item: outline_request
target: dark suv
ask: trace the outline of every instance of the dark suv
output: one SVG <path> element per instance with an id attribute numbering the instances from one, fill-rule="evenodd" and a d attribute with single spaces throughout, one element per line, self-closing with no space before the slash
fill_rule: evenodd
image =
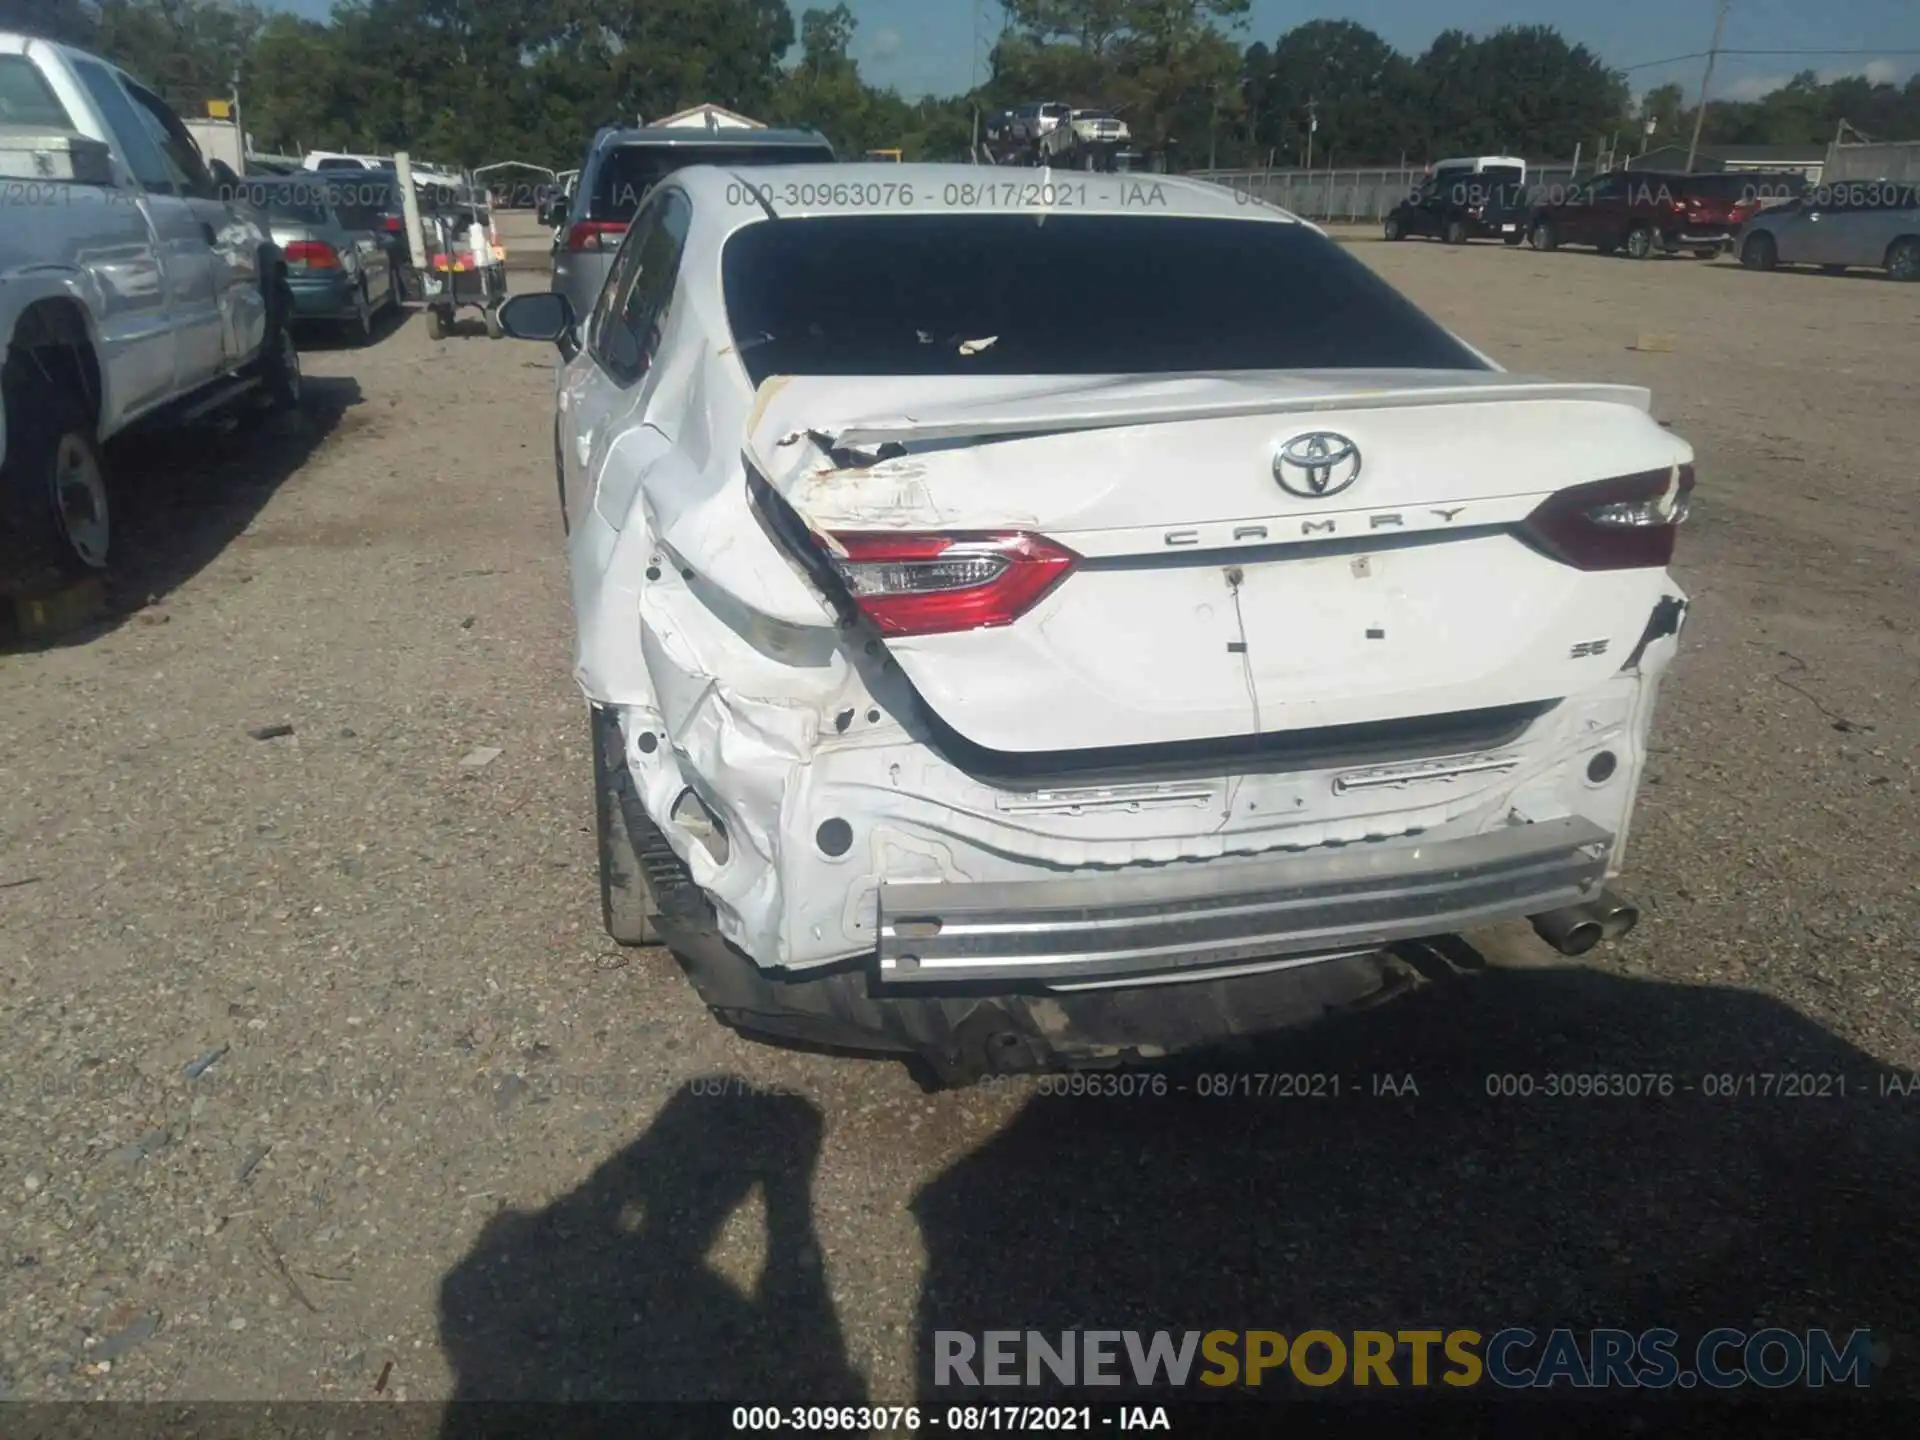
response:
<path id="1" fill-rule="evenodd" d="M 1527 233 L 1535 249 L 1552 250 L 1562 245 L 1590 246 L 1605 254 L 1621 252 L 1639 260 L 1660 253 L 1690 252 L 1710 260 L 1730 246 L 1735 232 L 1762 203 L 1757 187 L 1737 175 L 1618 170 L 1576 186 L 1533 208 Z"/>
<path id="2" fill-rule="evenodd" d="M 674 171 L 697 164 L 741 168 L 800 163 L 832 163 L 836 158 L 828 141 L 816 132 L 764 128 L 730 129 L 660 126 L 604 129 L 595 137 L 580 171 L 569 209 L 562 216 L 549 208 L 542 221 L 563 227 L 554 242 L 551 290 L 566 295 L 578 317 L 590 314 L 633 215 L 654 185 Z"/>
<path id="3" fill-rule="evenodd" d="M 1383 224 L 1384 239 L 1391 241 L 1420 236 L 1439 238 L 1453 245 L 1475 239 L 1499 239 L 1514 246 L 1527 236 L 1530 215 L 1527 186 L 1518 179 L 1489 173 L 1483 175 L 1430 177 L 1390 211 Z"/>

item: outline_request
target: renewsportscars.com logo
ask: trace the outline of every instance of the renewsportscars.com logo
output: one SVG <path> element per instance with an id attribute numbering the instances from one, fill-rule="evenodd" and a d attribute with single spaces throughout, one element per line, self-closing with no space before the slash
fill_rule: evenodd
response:
<path id="1" fill-rule="evenodd" d="M 1258 1387 L 1264 1384 L 1299 1384 L 1307 1387 L 1569 1389 L 1693 1389 L 1866 1387 L 1887 1355 L 1864 1328 L 1840 1337 L 1825 1329 L 1711 1329 L 1689 1345 L 1670 1328 L 1533 1331 L 1513 1326 L 1487 1335 L 1478 1330 L 1238 1331 L 935 1331 L 934 1382 L 937 1387 L 1011 1387 L 1053 1385 L 1104 1387 Z"/>

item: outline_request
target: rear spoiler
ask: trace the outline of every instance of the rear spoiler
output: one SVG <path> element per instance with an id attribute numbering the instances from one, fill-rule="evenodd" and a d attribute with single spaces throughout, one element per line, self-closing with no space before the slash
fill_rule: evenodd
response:
<path id="1" fill-rule="evenodd" d="M 1469 372 L 1477 378 L 1436 380 L 1429 371 L 1416 381 L 1409 372 L 1368 383 L 1357 375 L 1294 372 L 1282 374 L 1072 377 L 1072 382 L 1009 376 L 1008 393 L 959 402 L 939 400 L 922 385 L 914 387 L 927 401 L 902 412 L 846 416 L 847 403 L 899 383 L 865 377 L 771 377 L 761 387 L 749 424 L 750 457 L 764 461 L 772 448 L 785 448 L 809 436 L 829 450 L 922 442 L 969 441 L 1256 415 L 1305 415 L 1331 411 L 1535 401 L 1581 401 L 1622 405 L 1650 413 L 1652 393 L 1644 387 L 1620 384 L 1573 383 L 1517 378 L 1503 372 Z"/>

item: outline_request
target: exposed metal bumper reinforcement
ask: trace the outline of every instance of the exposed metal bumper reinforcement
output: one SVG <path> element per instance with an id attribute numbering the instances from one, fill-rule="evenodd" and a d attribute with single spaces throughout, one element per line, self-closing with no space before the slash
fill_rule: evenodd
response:
<path id="1" fill-rule="evenodd" d="M 1589 899 L 1604 882 L 1613 836 L 1587 819 L 1568 817 L 1437 843 L 1355 845 L 1325 852 L 1215 861 L 1121 874 L 1033 882 L 882 884 L 878 897 L 880 978 L 890 985 L 930 987 L 996 982 L 1015 986 L 1194 970 L 1238 962 L 1348 952 L 1539 913 Z"/>

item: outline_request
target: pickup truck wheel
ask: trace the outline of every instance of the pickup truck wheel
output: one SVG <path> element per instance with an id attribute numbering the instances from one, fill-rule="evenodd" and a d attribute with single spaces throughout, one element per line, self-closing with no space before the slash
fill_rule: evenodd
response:
<path id="1" fill-rule="evenodd" d="M 1887 252 L 1885 268 L 1892 279 L 1904 282 L 1920 282 L 1920 239 L 1903 238 L 1894 242 Z"/>
<path id="2" fill-rule="evenodd" d="M 1466 227 L 1461 220 L 1454 218 L 1447 221 L 1444 228 L 1443 237 L 1445 243 L 1451 245 L 1460 245 L 1466 243 L 1468 237 Z"/>
<path id="3" fill-rule="evenodd" d="M 73 390 L 36 373 L 23 356 L 8 366 L 4 381 L 5 405 L 9 423 L 8 455 L 0 477 L 0 562 L 12 571 L 9 578 L 45 575 L 66 577 L 106 568 L 110 552 L 111 530 L 106 472 L 93 424 L 74 401 Z"/>
<path id="4" fill-rule="evenodd" d="M 302 378 L 299 358 L 287 309 L 282 309 L 270 329 L 262 362 L 263 390 L 270 410 L 277 412 L 291 411 L 299 407 L 302 396 Z"/>
<path id="5" fill-rule="evenodd" d="M 1625 248 L 1628 256 L 1636 260 L 1643 260 L 1651 257 L 1656 247 L 1656 237 L 1651 227 L 1642 224 L 1633 226 L 1626 235 Z"/>
<path id="6" fill-rule="evenodd" d="M 1398 217 L 1390 216 L 1385 221 L 1383 227 L 1383 238 L 1388 242 L 1396 242 L 1402 239 L 1404 234 L 1402 225 Z"/>
<path id="7" fill-rule="evenodd" d="M 596 828 L 603 921 L 608 935 L 623 946 L 659 945 L 661 938 L 655 923 L 659 911 L 627 821 L 627 814 L 639 805 L 625 761 L 624 740 L 614 711 L 596 705 L 590 709 L 596 803 Z"/>
<path id="8" fill-rule="evenodd" d="M 445 339 L 451 331 L 451 313 L 440 306 L 430 306 L 427 311 L 427 329 L 429 338 L 437 340 Z"/>
<path id="9" fill-rule="evenodd" d="M 1555 250 L 1560 242 L 1550 221 L 1543 219 L 1536 222 L 1530 232 L 1530 240 L 1534 249 L 1545 252 Z"/>

